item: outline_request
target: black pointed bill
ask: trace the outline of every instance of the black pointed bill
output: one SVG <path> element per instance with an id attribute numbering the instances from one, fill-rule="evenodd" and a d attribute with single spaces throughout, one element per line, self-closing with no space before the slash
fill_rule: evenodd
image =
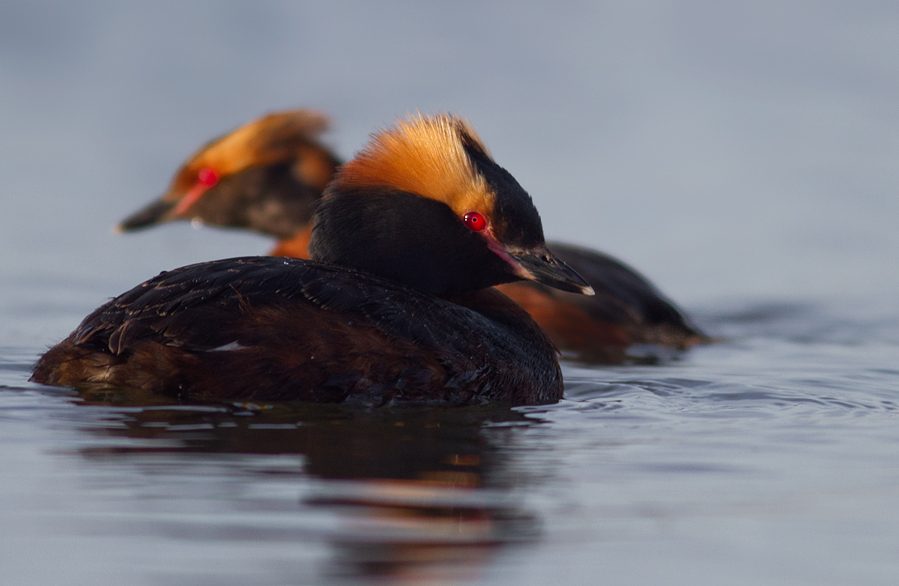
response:
<path id="1" fill-rule="evenodd" d="M 508 255 L 518 264 L 514 268 L 515 274 L 523 279 L 535 281 L 560 290 L 591 296 L 595 294 L 593 288 L 577 273 L 573 269 L 556 257 L 546 248 L 533 250 L 519 251 L 507 250 Z"/>
<path id="2" fill-rule="evenodd" d="M 144 208 L 133 214 L 124 220 L 116 226 L 115 231 L 120 233 L 132 231 L 144 228 L 165 222 L 172 219 L 171 213 L 178 203 L 177 201 L 168 201 L 160 199 L 153 202 Z"/>

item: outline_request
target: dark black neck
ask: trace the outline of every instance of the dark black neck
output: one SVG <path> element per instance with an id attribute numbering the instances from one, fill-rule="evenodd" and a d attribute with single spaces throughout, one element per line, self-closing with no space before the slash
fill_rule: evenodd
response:
<path id="1" fill-rule="evenodd" d="M 427 293 L 442 297 L 461 294 L 516 280 L 509 265 L 488 249 L 484 238 L 468 230 L 447 204 L 412 194 L 384 188 L 377 190 L 345 190 L 321 200 L 315 215 L 310 251 L 313 260 L 359 269 L 398 282 Z"/>

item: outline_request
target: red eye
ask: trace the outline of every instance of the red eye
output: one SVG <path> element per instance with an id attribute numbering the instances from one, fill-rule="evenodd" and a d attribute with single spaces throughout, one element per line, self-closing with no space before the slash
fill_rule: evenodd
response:
<path id="1" fill-rule="evenodd" d="M 219 179 L 219 175 L 214 169 L 210 168 L 202 168 L 198 173 L 198 183 L 207 187 L 211 187 L 218 183 Z"/>
<path id="2" fill-rule="evenodd" d="M 463 220 L 465 224 L 471 231 L 478 232 L 482 231 L 487 227 L 487 222 L 483 215 L 477 212 L 469 212 L 464 215 Z"/>

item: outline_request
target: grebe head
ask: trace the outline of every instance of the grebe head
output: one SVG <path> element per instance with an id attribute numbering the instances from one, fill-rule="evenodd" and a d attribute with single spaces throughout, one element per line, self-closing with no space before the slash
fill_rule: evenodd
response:
<path id="1" fill-rule="evenodd" d="M 472 127 L 464 120 L 453 115 L 417 116 L 398 122 L 394 127 L 374 134 L 367 146 L 342 168 L 326 190 L 314 217 L 310 253 L 314 260 L 361 269 L 439 296 L 454 295 L 520 279 L 535 280 L 566 291 L 592 295 L 592 287 L 546 249 L 540 217 L 529 195 L 507 171 L 496 164 Z"/>
<path id="2" fill-rule="evenodd" d="M 193 219 L 219 225 L 235 225 L 232 219 L 246 213 L 246 209 L 227 209 L 231 206 L 245 208 L 249 206 L 244 186 L 228 186 L 240 175 L 251 169 L 262 169 L 283 163 L 291 165 L 289 170 L 299 182 L 318 194 L 326 187 L 339 163 L 331 152 L 318 142 L 318 138 L 328 127 L 328 118 L 322 113 L 310 110 L 300 109 L 268 114 L 209 142 L 196 151 L 176 172 L 166 193 L 160 198 L 127 218 L 115 228 L 116 232 L 131 231 L 178 219 Z M 265 198 L 268 194 L 264 192 L 257 197 Z"/>

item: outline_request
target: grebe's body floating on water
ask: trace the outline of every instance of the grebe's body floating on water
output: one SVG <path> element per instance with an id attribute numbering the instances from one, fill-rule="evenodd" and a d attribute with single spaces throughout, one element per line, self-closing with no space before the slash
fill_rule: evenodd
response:
<path id="1" fill-rule="evenodd" d="M 307 258 L 313 206 L 341 161 L 319 140 L 329 121 L 321 113 L 300 109 L 269 114 L 205 145 L 178 169 L 165 196 L 123 221 L 117 230 L 130 231 L 178 219 L 194 219 L 213 225 L 251 229 L 280 239 L 271 255 Z M 549 288 L 531 280 L 501 285 L 500 290 L 524 307 L 561 349 L 575 353 L 580 359 L 613 363 L 628 359 L 626 348 L 639 343 L 683 349 L 708 340 L 683 313 L 643 276 L 619 260 L 597 251 L 552 241 L 547 246 L 592 285 L 597 295 L 588 297 Z"/>
<path id="2" fill-rule="evenodd" d="M 491 286 L 524 278 L 589 296 L 593 290 L 573 271 L 555 259 L 545 246 L 540 218 L 530 198 L 510 174 L 496 164 L 467 122 L 447 115 L 430 118 L 416 117 L 375 135 L 367 147 L 342 168 L 326 190 L 316 210 L 310 248 L 313 261 L 271 257 L 242 258 L 202 263 L 163 273 L 99 307 L 65 340 L 48 351 L 36 364 L 32 381 L 55 385 L 101 383 L 196 399 L 351 401 L 375 405 L 403 401 L 461 403 L 490 400 L 526 405 L 554 402 L 562 396 L 562 379 L 553 344 L 522 308 Z"/>

